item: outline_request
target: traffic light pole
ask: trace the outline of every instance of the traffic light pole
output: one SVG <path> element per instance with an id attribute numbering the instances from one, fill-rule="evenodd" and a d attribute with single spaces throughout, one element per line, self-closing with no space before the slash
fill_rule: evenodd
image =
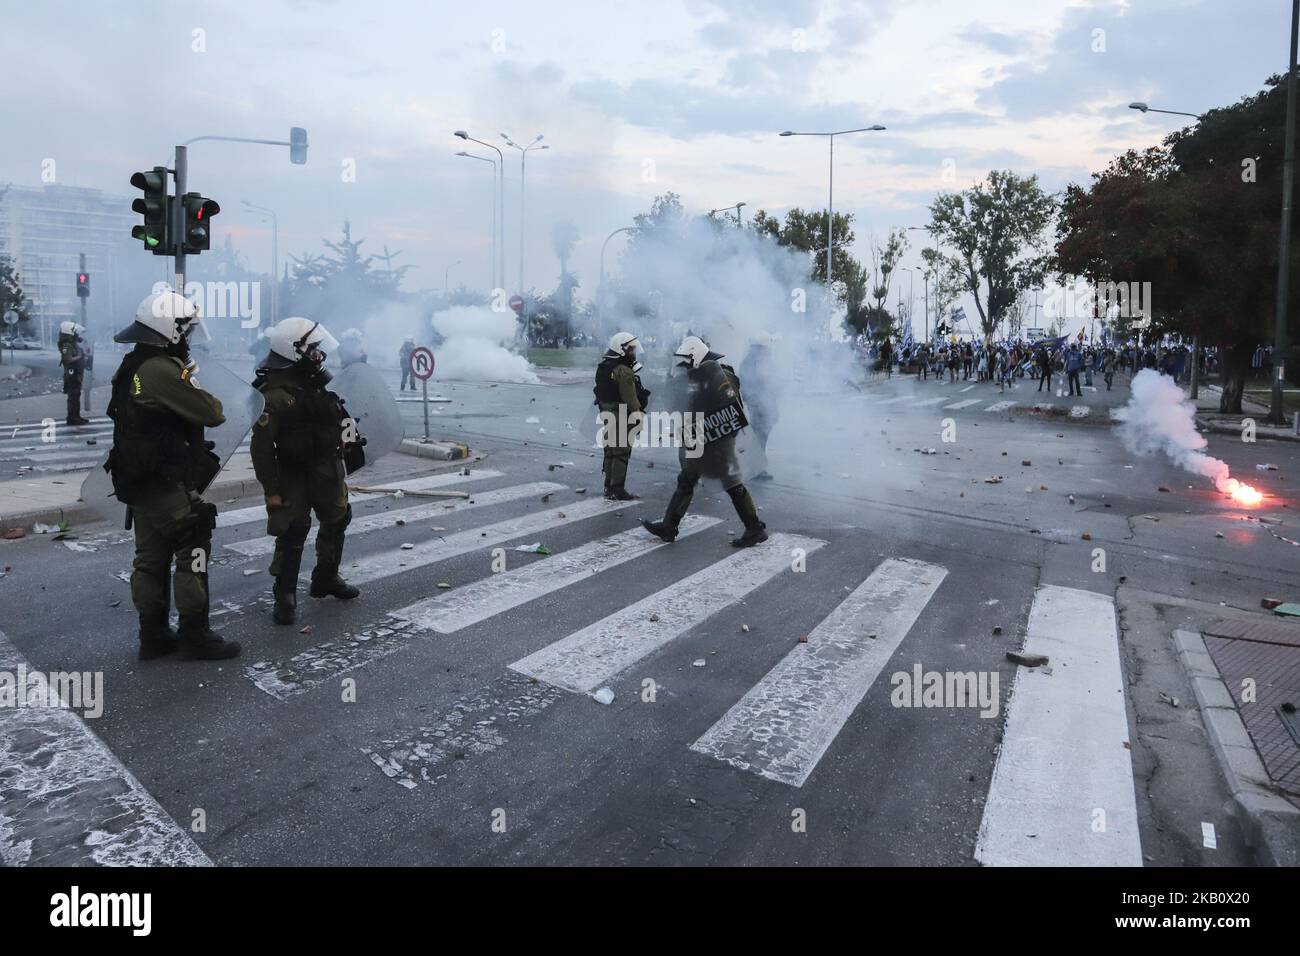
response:
<path id="1" fill-rule="evenodd" d="M 174 166 L 173 170 L 175 197 L 171 210 L 171 231 L 173 239 L 174 273 L 174 290 L 181 295 L 185 296 L 185 262 L 186 258 L 184 242 L 185 212 L 182 198 L 186 192 L 187 180 L 187 146 L 178 144 L 175 148 Z"/>
<path id="2" fill-rule="evenodd" d="M 85 386 L 83 390 L 83 397 L 84 411 L 91 412 L 91 392 L 93 388 L 93 360 L 85 371 Z M 81 324 L 86 331 L 85 340 L 92 350 L 93 355 L 93 341 L 89 335 L 87 313 L 87 296 L 79 296 L 81 319 Z M 79 273 L 83 275 L 86 271 L 86 258 L 85 253 L 80 253 L 79 264 Z"/>

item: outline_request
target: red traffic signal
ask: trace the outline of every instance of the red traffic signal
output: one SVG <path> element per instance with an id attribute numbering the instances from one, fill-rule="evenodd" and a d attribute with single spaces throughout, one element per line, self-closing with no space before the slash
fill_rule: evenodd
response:
<path id="1" fill-rule="evenodd" d="M 77 295 L 80 297 L 89 297 L 89 275 L 85 272 L 77 272 Z"/>

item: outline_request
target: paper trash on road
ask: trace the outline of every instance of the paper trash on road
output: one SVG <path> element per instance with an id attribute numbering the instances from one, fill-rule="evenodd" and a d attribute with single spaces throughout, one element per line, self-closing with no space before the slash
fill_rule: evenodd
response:
<path id="1" fill-rule="evenodd" d="M 516 546 L 513 550 L 517 552 L 541 554 L 542 555 L 549 555 L 552 553 L 543 543 L 537 542 L 532 544 Z"/>

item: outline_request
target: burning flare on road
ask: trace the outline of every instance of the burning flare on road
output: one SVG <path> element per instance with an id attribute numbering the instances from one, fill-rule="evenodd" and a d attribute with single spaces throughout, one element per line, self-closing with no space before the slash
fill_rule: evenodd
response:
<path id="1" fill-rule="evenodd" d="M 1208 443 L 1195 427 L 1195 408 L 1171 378 L 1145 368 L 1133 379 L 1131 396 L 1127 404 L 1116 412 L 1118 434 L 1128 450 L 1137 455 L 1167 454 L 1180 468 L 1213 480 L 1217 490 L 1231 497 L 1235 502 L 1248 507 L 1258 506 L 1263 501 L 1263 494 L 1251 486 L 1231 477 L 1226 463 L 1203 452 Z"/>

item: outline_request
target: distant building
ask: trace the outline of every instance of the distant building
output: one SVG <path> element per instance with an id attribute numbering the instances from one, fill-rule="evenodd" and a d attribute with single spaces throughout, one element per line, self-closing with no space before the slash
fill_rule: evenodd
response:
<path id="1" fill-rule="evenodd" d="M 117 323 L 123 309 L 132 308 L 147 289 L 136 288 L 143 278 L 163 276 L 163 270 L 157 264 L 166 261 L 146 255 L 129 235 L 139 216 L 131 211 L 131 197 L 105 195 L 101 190 L 49 184 L 40 187 L 0 186 L 0 253 L 13 259 L 23 288 L 33 305 L 25 332 L 50 344 L 57 336 L 58 323 L 70 319 L 80 322 L 81 310 L 75 287 L 80 253 L 85 253 L 91 293 L 87 303 L 87 323 L 94 338 L 106 339 L 109 325 Z"/>

